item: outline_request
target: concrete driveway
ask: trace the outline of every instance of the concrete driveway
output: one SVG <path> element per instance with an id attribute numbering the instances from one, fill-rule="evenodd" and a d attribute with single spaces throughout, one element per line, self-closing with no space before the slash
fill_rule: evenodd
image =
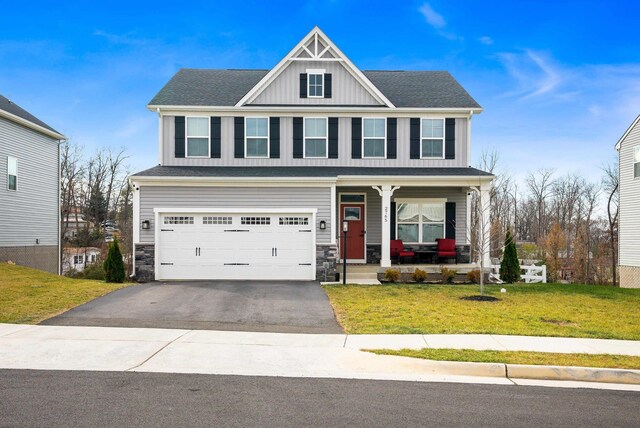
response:
<path id="1" fill-rule="evenodd" d="M 336 320 L 332 308 L 325 293 L 317 282 L 291 281 L 194 281 L 184 282 L 151 283 L 123 288 L 42 322 L 41 324 L 52 325 L 171 328 L 190 329 L 277 332 L 288 333 L 343 333 Z"/>

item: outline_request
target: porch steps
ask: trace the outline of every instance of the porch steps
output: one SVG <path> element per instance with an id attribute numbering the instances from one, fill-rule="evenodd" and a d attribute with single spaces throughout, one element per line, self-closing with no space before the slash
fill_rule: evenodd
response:
<path id="1" fill-rule="evenodd" d="M 346 282 L 347 284 L 370 285 L 377 285 L 381 284 L 377 277 L 377 272 L 349 272 L 349 266 L 347 269 Z M 341 284 L 342 280 L 338 282 L 327 282 L 321 284 Z M 340 275 L 342 272 L 340 269 Z"/>

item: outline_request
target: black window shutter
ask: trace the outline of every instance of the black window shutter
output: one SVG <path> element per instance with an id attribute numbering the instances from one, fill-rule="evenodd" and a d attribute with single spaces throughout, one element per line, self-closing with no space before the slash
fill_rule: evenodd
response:
<path id="1" fill-rule="evenodd" d="M 397 118 L 387 118 L 387 159 L 397 159 Z"/>
<path id="2" fill-rule="evenodd" d="M 269 120 L 269 157 L 274 159 L 280 158 L 280 117 L 271 117 Z"/>
<path id="3" fill-rule="evenodd" d="M 352 159 L 362 159 L 362 118 L 352 118 Z"/>
<path id="4" fill-rule="evenodd" d="M 185 158 L 185 116 L 175 116 L 175 158 Z"/>
<path id="5" fill-rule="evenodd" d="M 303 117 L 293 117 L 293 158 L 303 158 Z"/>
<path id="6" fill-rule="evenodd" d="M 391 202 L 390 205 L 390 211 L 391 209 L 390 216 L 390 239 L 395 241 L 396 237 L 396 202 Z"/>
<path id="7" fill-rule="evenodd" d="M 420 159 L 420 118 L 410 118 L 410 159 Z"/>
<path id="8" fill-rule="evenodd" d="M 244 117 L 234 117 L 234 158 L 244 158 Z"/>
<path id="9" fill-rule="evenodd" d="M 338 136 L 339 126 L 337 117 L 330 117 L 328 120 L 328 158 L 333 159 L 338 159 Z"/>
<path id="10" fill-rule="evenodd" d="M 307 74 L 305 73 L 301 73 L 300 76 L 300 98 L 307 98 Z"/>
<path id="11" fill-rule="evenodd" d="M 455 239 L 456 235 L 455 231 L 456 229 L 456 202 L 446 202 L 445 207 L 445 238 L 450 239 Z"/>
<path id="12" fill-rule="evenodd" d="M 324 98 L 332 98 L 332 74 L 330 73 L 325 73 L 324 76 Z"/>
<path id="13" fill-rule="evenodd" d="M 455 118 L 445 118 L 445 159 L 455 159 Z"/>
<path id="14" fill-rule="evenodd" d="M 211 146 L 211 151 L 210 158 L 221 158 L 221 117 L 210 117 L 211 129 L 211 138 L 210 142 Z"/>

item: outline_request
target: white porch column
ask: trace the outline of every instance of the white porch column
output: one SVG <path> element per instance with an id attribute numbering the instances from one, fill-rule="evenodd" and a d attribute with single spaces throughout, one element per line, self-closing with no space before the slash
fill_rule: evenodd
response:
<path id="1" fill-rule="evenodd" d="M 382 206 L 381 229 L 382 227 L 381 235 L 381 256 L 380 267 L 391 267 L 390 250 L 390 233 L 391 211 L 391 197 L 394 191 L 400 188 L 397 186 L 393 186 L 387 185 L 385 186 L 372 186 L 380 195 L 382 199 Z"/>
<path id="2" fill-rule="evenodd" d="M 489 269 L 491 264 L 490 257 L 491 227 L 491 214 L 490 210 L 491 206 L 490 199 L 490 193 L 491 185 L 481 185 L 479 189 L 480 217 L 479 221 L 480 229 L 480 256 L 482 259 L 482 264 L 485 269 Z"/>
<path id="3" fill-rule="evenodd" d="M 136 272 L 135 253 L 135 247 L 140 241 L 140 193 L 139 186 L 135 182 L 131 182 L 133 195 L 132 208 L 133 211 L 132 226 L 133 237 L 132 242 L 132 273 L 134 276 Z"/>

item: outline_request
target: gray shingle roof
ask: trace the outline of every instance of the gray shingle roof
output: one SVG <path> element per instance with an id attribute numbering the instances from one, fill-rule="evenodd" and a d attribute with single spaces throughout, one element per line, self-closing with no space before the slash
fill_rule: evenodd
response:
<path id="1" fill-rule="evenodd" d="M 38 125 L 51 131 L 60 134 L 60 133 L 48 125 L 5 97 L 0 94 L 0 109 L 19 117 L 32 123 Z"/>
<path id="2" fill-rule="evenodd" d="M 183 106 L 233 106 L 267 74 L 269 70 L 180 69 L 148 104 L 156 106 L 168 105 Z M 480 106 L 447 71 L 364 71 L 366 77 L 397 107 L 436 108 L 480 108 Z"/>
<path id="3" fill-rule="evenodd" d="M 333 177 L 349 175 L 354 176 L 360 175 L 385 176 L 480 176 L 489 177 L 493 174 L 469 167 L 405 168 L 397 167 L 284 167 L 273 166 L 257 167 L 253 166 L 241 167 L 223 167 L 211 166 L 207 167 L 193 166 L 163 166 L 159 165 L 133 175 L 135 177 L 249 177 L 281 177 L 285 178 L 310 177 Z"/>

